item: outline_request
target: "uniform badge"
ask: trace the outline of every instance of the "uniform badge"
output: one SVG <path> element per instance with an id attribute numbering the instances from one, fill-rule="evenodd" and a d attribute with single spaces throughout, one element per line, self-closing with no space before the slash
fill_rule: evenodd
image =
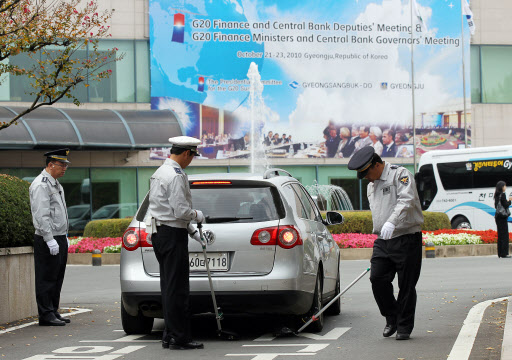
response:
<path id="1" fill-rule="evenodd" d="M 398 180 L 404 185 L 408 185 L 409 183 L 409 176 L 403 176 Z"/>
<path id="2" fill-rule="evenodd" d="M 48 178 L 47 177 L 43 177 L 41 181 L 43 182 L 47 182 L 48 180 Z"/>
<path id="3" fill-rule="evenodd" d="M 182 172 L 180 168 L 174 168 L 175 172 L 178 174 L 182 174 Z"/>
<path id="4" fill-rule="evenodd" d="M 390 192 L 390 186 L 383 188 L 383 195 L 389 194 Z"/>

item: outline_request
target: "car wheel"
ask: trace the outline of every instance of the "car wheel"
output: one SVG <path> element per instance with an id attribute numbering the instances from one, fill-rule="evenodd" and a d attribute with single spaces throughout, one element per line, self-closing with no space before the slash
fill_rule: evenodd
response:
<path id="1" fill-rule="evenodd" d="M 321 309 L 322 305 L 323 296 L 322 295 L 322 283 L 321 268 L 319 268 L 319 272 L 317 276 L 316 284 L 315 289 L 312 306 L 308 316 L 314 316 Z M 322 313 L 317 320 L 313 322 L 309 325 L 307 329 L 311 332 L 318 332 L 322 331 L 324 324 L 324 313 Z"/>
<path id="2" fill-rule="evenodd" d="M 122 327 L 126 334 L 150 334 L 152 330 L 153 326 L 154 318 L 145 316 L 139 311 L 138 316 L 132 316 L 128 313 L 124 307 L 123 301 L 121 301 L 121 315 Z"/>
<path id="3" fill-rule="evenodd" d="M 341 312 L 341 296 L 324 312 L 328 315 L 339 315 Z M 339 295 L 341 290 L 340 285 L 340 274 L 339 269 L 338 267 L 338 272 L 335 289 L 335 296 Z"/>
<path id="4" fill-rule="evenodd" d="M 453 220 L 452 225 L 452 229 L 471 229 L 471 225 L 468 219 L 463 216 L 459 216 Z"/>

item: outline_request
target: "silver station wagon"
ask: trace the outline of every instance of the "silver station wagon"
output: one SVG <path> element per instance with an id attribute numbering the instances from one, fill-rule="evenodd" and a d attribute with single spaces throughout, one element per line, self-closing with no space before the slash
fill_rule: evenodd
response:
<path id="1" fill-rule="evenodd" d="M 288 173 L 278 169 L 269 169 L 264 175 L 246 174 L 212 174 L 189 176 L 194 208 L 202 210 L 206 218 L 203 228 L 203 233 L 208 241 L 207 254 L 218 304 L 224 313 L 277 314 L 296 316 L 298 320 L 305 316 L 313 314 L 340 292 L 340 252 L 326 225 L 343 223 L 343 216 L 336 212 L 328 212 L 324 221 L 314 201 L 304 187 Z M 145 231 L 145 219 L 149 201 L 147 195 L 124 235 L 121 259 L 122 323 L 124 331 L 129 334 L 151 332 L 154 318 L 162 318 L 159 266 L 149 236 Z M 200 244 L 190 238 L 189 244 L 191 313 L 213 312 L 213 307 L 204 259 Z M 311 325 L 310 331 L 320 331 L 323 326 L 323 316 Z M 340 314 L 340 299 L 328 309 L 331 314 Z"/>

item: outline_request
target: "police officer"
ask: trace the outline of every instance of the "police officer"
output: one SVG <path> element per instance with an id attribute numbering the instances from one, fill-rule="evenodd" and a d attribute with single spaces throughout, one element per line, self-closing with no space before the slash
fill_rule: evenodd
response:
<path id="1" fill-rule="evenodd" d="M 60 299 L 60 295 L 65 273 L 69 243 L 67 238 L 68 226 L 68 220 L 67 211 L 63 189 L 57 179 L 64 176 L 69 163 L 68 159 L 69 149 L 61 149 L 45 153 L 46 159 L 46 168 L 35 178 L 29 189 L 32 216 L 35 229 L 34 244 L 34 252 L 36 297 L 40 326 L 63 326 L 71 321 L 66 318 L 62 318 L 58 311 Z"/>
<path id="2" fill-rule="evenodd" d="M 204 344 L 193 341 L 191 337 L 189 303 L 189 271 L 188 240 L 189 236 L 201 243 L 199 232 L 190 225 L 190 221 L 203 222 L 204 218 L 202 211 L 192 209 L 192 200 L 188 178 L 183 170 L 189 165 L 194 157 L 198 155 L 197 148 L 201 141 L 192 137 L 181 136 L 168 139 L 172 145 L 170 158 L 165 161 L 150 178 L 149 209 L 150 215 L 154 220 L 156 231 L 152 238 L 155 254 L 160 266 L 160 281 L 162 297 L 162 303 L 165 325 L 162 342 L 162 347 L 181 350 L 188 349 L 202 349 Z"/>
<path id="3" fill-rule="evenodd" d="M 373 147 L 364 147 L 355 153 L 348 163 L 349 170 L 356 170 L 359 180 L 364 178 L 369 181 L 367 193 L 373 220 L 373 233 L 379 235 L 374 244 L 371 262 L 371 273 L 370 277 L 373 293 L 381 314 L 386 318 L 386 325 L 382 336 L 388 337 L 397 332 L 396 340 L 408 340 L 413 329 L 416 304 L 417 297 L 415 287 L 420 275 L 422 256 L 422 244 L 421 225 L 423 221 L 422 211 L 413 176 L 407 169 L 384 162 L 375 152 Z M 399 290 L 398 299 L 394 297 L 392 283 L 397 273 Z"/>

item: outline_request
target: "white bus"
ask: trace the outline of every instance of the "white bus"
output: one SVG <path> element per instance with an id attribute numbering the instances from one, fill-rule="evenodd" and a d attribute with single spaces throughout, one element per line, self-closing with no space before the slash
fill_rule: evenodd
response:
<path id="1" fill-rule="evenodd" d="M 496 229 L 494 218 L 495 211 L 493 198 L 497 182 L 501 180 L 507 183 L 508 189 L 512 190 L 512 146 L 498 146 L 453 150 L 438 150 L 427 152 L 421 157 L 416 178 L 419 196 L 424 211 L 445 212 L 451 221 L 452 228 L 468 228 L 478 230 Z M 507 220 L 512 223 L 512 216 Z"/>

